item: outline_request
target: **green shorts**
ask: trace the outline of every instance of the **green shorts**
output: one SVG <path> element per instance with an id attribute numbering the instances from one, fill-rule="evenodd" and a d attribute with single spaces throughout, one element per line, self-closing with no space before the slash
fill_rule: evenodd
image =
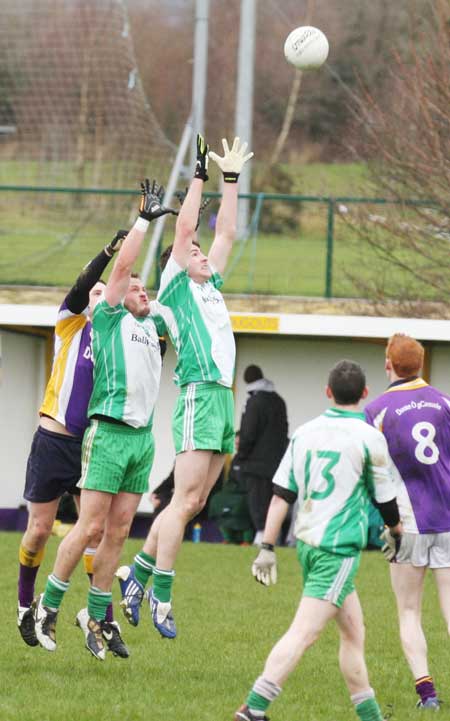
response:
<path id="1" fill-rule="evenodd" d="M 150 428 L 134 428 L 127 426 L 94 419 L 84 434 L 82 449 L 82 473 L 78 486 L 83 489 L 95 490 L 115 494 L 123 492 L 142 494 L 148 491 L 149 483 L 149 477 L 153 462 L 154 454 L 154 444 L 153 435 Z"/>
<path id="2" fill-rule="evenodd" d="M 182 387 L 174 412 L 172 426 L 175 449 L 177 454 L 189 450 L 212 450 L 218 453 L 234 453 L 234 402 L 232 389 L 216 383 L 192 383 Z"/>
<path id="3" fill-rule="evenodd" d="M 301 541 L 297 541 L 297 555 L 303 571 L 303 595 L 329 601 L 336 606 L 340 608 L 347 596 L 355 590 L 354 579 L 359 567 L 361 554 L 350 557 L 331 553 L 311 546 Z"/>

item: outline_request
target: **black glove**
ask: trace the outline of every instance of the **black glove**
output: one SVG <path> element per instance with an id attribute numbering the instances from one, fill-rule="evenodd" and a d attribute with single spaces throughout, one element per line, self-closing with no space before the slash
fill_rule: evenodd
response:
<path id="1" fill-rule="evenodd" d="M 206 181 L 208 180 L 208 174 L 207 174 L 209 158 L 208 154 L 209 150 L 209 147 L 206 143 L 204 138 L 201 134 L 197 134 L 197 155 L 196 166 L 195 170 L 194 177 L 201 180 Z"/>
<path id="2" fill-rule="evenodd" d="M 105 247 L 105 251 L 110 258 L 112 255 L 120 250 L 122 242 L 127 235 L 129 231 L 121 229 L 117 231 L 114 237 L 109 244 Z"/>
<path id="3" fill-rule="evenodd" d="M 141 183 L 141 190 L 142 196 L 139 211 L 139 216 L 149 222 L 158 218 L 166 214 L 171 214 L 178 215 L 178 211 L 171 208 L 167 208 L 162 205 L 164 190 L 163 186 L 159 186 L 154 179 L 151 188 L 149 179 L 147 177 L 144 182 Z"/>

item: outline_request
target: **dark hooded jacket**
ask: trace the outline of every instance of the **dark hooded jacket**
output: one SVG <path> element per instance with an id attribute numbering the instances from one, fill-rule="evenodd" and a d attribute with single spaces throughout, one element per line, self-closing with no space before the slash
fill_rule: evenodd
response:
<path id="1" fill-rule="evenodd" d="M 288 444 L 288 426 L 286 405 L 283 399 L 276 393 L 272 382 L 263 378 L 248 385 L 248 396 L 244 411 L 241 418 L 239 450 L 238 455 L 242 477 L 272 478 L 279 464 Z"/>

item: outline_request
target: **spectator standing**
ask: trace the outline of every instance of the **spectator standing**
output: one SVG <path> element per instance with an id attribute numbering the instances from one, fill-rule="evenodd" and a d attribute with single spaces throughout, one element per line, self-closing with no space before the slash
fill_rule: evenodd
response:
<path id="1" fill-rule="evenodd" d="M 262 540 L 266 517 L 272 494 L 272 479 L 286 449 L 288 442 L 288 426 L 286 404 L 279 394 L 275 391 L 273 383 L 265 378 L 260 367 L 256 365 L 249 365 L 244 372 L 244 380 L 247 384 L 248 395 L 240 426 L 239 461 L 241 478 L 246 482 L 248 493 L 248 502 L 251 519 L 256 530 L 254 541 L 255 545 Z"/>

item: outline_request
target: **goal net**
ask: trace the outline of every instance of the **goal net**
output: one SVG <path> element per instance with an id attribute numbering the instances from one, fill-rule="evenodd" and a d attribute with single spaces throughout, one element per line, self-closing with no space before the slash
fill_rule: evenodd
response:
<path id="1" fill-rule="evenodd" d="M 63 284 L 71 282 L 73 273 L 117 227 L 126 227 L 138 199 L 116 191 L 139 189 L 139 180 L 148 175 L 164 182 L 176 149 L 166 137 L 155 116 L 143 89 L 135 56 L 125 0 L 2 0 L 2 22 L 0 26 L 0 155 L 0 185 L 59 189 L 46 192 L 0 190 L 0 206 L 3 221 L 0 230 L 0 283 L 37 283 Z M 112 189 L 111 195 L 63 192 L 64 188 Z"/>

